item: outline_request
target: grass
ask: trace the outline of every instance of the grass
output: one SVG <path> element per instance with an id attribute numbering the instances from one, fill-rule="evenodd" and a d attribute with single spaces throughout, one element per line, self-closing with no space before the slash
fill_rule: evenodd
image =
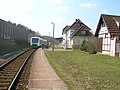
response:
<path id="1" fill-rule="evenodd" d="M 51 65 L 52 65 L 56 72 L 60 77 L 67 85 L 69 88 L 69 90 L 120 90 L 120 58 L 107 56 L 103 55 L 98 55 L 88 54 L 87 52 L 83 52 L 79 50 L 71 51 L 57 51 L 51 52 L 46 50 L 45 53 Z"/>
<path id="2" fill-rule="evenodd" d="M 27 45 L 0 45 L 0 55 L 11 52 L 22 49 L 28 47 Z"/>

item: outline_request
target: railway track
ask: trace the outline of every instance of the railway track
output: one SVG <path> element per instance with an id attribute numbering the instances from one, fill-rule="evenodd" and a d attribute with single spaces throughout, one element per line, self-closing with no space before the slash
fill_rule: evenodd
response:
<path id="1" fill-rule="evenodd" d="M 0 90 L 17 90 L 15 89 L 22 90 L 19 86 L 21 86 L 22 83 L 20 83 L 21 81 L 24 77 L 23 78 L 24 73 L 22 72 L 26 72 L 23 70 L 27 67 L 26 65 L 31 56 L 35 50 L 31 49 L 31 50 L 25 52 L 19 55 L 13 59 L 9 60 L 9 61 L 1 65 L 0 66 Z M 18 83 L 19 81 L 19 85 Z"/>

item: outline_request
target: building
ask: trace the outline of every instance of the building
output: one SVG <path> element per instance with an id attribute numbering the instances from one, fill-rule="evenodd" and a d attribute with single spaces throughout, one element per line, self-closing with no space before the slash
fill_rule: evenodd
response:
<path id="1" fill-rule="evenodd" d="M 66 49 L 66 48 L 79 49 L 83 41 L 83 40 L 87 40 L 89 37 L 93 36 L 91 32 L 90 31 L 91 29 L 82 22 L 81 23 L 80 19 L 76 19 L 74 23 L 70 26 L 68 26 L 64 27 L 62 32 L 63 38 L 63 48 Z"/>
<path id="2" fill-rule="evenodd" d="M 103 54 L 106 54 L 112 56 L 120 56 L 120 16 L 112 15 L 101 14 L 96 30 L 95 35 L 95 37 L 99 38 L 98 39 L 97 52 L 99 52 Z"/>

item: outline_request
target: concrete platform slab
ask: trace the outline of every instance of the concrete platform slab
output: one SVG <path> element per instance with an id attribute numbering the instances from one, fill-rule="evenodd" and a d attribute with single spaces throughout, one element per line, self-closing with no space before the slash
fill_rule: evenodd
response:
<path id="1" fill-rule="evenodd" d="M 52 67 L 49 63 L 47 59 L 44 54 L 44 51 L 42 49 L 38 49 L 35 53 L 33 60 L 33 62 L 31 70 L 30 78 L 28 88 L 30 90 L 68 90 L 67 86 L 64 84 L 64 83 L 58 76 L 55 72 Z"/>

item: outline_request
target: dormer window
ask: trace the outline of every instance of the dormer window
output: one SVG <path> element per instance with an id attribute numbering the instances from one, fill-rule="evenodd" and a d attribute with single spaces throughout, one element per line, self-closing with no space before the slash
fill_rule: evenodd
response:
<path id="1" fill-rule="evenodd" d="M 118 27 L 119 30 L 120 28 L 120 24 L 117 20 L 116 23 Z"/>
<path id="2" fill-rule="evenodd" d="M 102 20 L 101 27 L 101 28 L 106 26 L 105 25 L 105 24 Z"/>

